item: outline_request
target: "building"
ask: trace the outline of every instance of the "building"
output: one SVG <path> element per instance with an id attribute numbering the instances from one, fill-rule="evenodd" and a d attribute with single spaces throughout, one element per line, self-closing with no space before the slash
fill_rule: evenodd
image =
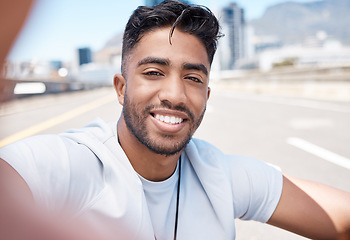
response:
<path id="1" fill-rule="evenodd" d="M 63 67 L 63 65 L 62 61 L 58 60 L 52 60 L 51 62 L 50 60 L 50 65 L 51 69 L 56 70 L 58 70 Z"/>
<path id="2" fill-rule="evenodd" d="M 244 10 L 235 3 L 230 3 L 228 6 L 223 8 L 221 12 L 221 21 L 222 31 L 225 36 L 220 43 L 220 60 L 221 70 L 227 70 L 235 68 L 235 65 L 238 60 L 245 57 L 245 48 L 246 50 L 245 41 L 245 23 Z"/>
<path id="3" fill-rule="evenodd" d="M 83 65 L 84 64 L 91 63 L 92 61 L 92 53 L 90 48 L 86 47 L 84 48 L 79 48 L 78 50 L 78 54 L 79 66 Z"/>
<path id="4" fill-rule="evenodd" d="M 323 67 L 341 67 L 350 66 L 350 47 L 341 45 L 341 43 L 339 42 L 330 41 L 321 46 L 303 46 L 302 44 L 285 46 L 280 48 L 274 49 L 269 49 L 264 51 L 258 55 L 258 66 L 260 70 L 265 72 L 269 71 L 274 68 L 281 66 L 286 66 L 300 68 Z"/>

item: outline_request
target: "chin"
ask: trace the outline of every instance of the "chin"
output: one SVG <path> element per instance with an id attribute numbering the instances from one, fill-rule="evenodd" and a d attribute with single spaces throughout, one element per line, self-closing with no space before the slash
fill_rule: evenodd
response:
<path id="1" fill-rule="evenodd" d="M 175 140 L 169 139 L 165 139 L 160 143 L 158 143 L 158 144 L 154 142 L 152 143 L 149 142 L 145 144 L 148 149 L 157 154 L 169 156 L 175 155 L 182 151 L 190 140 L 189 138 L 187 141 L 187 139 L 180 141 L 176 142 Z"/>

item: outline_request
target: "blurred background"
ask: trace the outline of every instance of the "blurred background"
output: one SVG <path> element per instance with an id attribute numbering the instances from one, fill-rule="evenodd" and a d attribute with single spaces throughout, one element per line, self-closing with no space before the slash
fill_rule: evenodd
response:
<path id="1" fill-rule="evenodd" d="M 218 16 L 225 37 L 221 39 L 216 57 L 213 64 L 211 77 L 212 81 L 220 80 L 229 88 L 251 91 L 306 95 L 317 97 L 337 91 L 331 98 L 349 100 L 349 88 L 344 86 L 344 82 L 348 78 L 350 61 L 350 33 L 349 0 L 295 1 L 268 0 L 260 1 L 240 1 L 220 0 L 194 1 L 188 2 L 207 6 Z M 138 5 L 152 5 L 162 1 L 141 0 L 129 1 L 121 4 L 116 1 L 98 1 L 39 0 L 34 2 L 28 18 L 13 47 L 7 58 L 3 71 L 4 78 L 26 83 L 44 81 L 44 84 L 18 84 L 14 90 L 17 95 L 28 94 L 36 88 L 36 92 L 54 92 L 64 90 L 77 90 L 98 85 L 111 85 L 113 73 L 120 72 L 122 33 L 129 16 Z M 333 85 L 339 82 L 340 89 Z M 280 84 L 275 84 L 277 78 Z M 311 90 L 310 85 L 314 85 Z"/>
<path id="2" fill-rule="evenodd" d="M 208 6 L 220 19 L 222 33 L 226 35 L 219 42 L 218 50 L 213 63 L 210 78 L 212 93 L 208 103 L 206 115 L 195 136 L 209 141 L 227 153 L 251 156 L 278 166 L 287 174 L 321 182 L 350 192 L 350 4 L 350 0 L 301 0 L 297 1 L 263 0 L 239 1 L 221 0 L 191 1 L 186 2 Z M 97 117 L 110 121 L 118 119 L 121 108 L 116 99 L 112 86 L 114 73 L 120 73 L 122 34 L 128 18 L 138 5 L 154 5 L 160 1 L 137 0 L 124 2 L 108 0 L 96 1 L 36 0 L 27 9 L 28 15 L 2 66 L 1 93 L 3 102 L 0 108 L 0 147 L 31 135 L 58 133 L 71 128 L 80 127 Z M 237 221 L 237 239 L 306 239 L 270 226 L 252 222 Z M 19 12 L 24 1 L 7 1 L 15 7 L 7 8 L 6 0 L 1 2 L 1 10 L 14 19 L 25 14 Z M 4 26 L 8 23 L 2 12 L 0 19 Z"/>

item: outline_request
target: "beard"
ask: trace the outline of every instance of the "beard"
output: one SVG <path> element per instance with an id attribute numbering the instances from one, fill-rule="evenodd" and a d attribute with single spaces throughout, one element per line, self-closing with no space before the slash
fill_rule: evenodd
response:
<path id="1" fill-rule="evenodd" d="M 195 121 L 194 115 L 189 109 L 184 106 L 173 106 L 167 102 L 161 102 L 161 104 L 157 106 L 155 105 L 149 105 L 142 109 L 135 104 L 131 102 L 126 93 L 124 99 L 123 113 L 124 119 L 127 127 L 141 143 L 154 153 L 168 156 L 176 154 L 183 150 L 188 143 L 191 139 L 194 133 L 199 126 L 204 116 L 206 108 L 205 106 L 199 117 Z M 153 109 L 161 108 L 166 108 L 185 112 L 189 117 L 188 121 L 191 125 L 190 129 L 187 134 L 183 136 L 180 140 L 176 139 L 175 136 L 171 135 L 164 134 L 160 137 L 154 136 L 152 138 L 151 134 L 147 128 L 146 120 L 150 115 L 150 111 Z"/>

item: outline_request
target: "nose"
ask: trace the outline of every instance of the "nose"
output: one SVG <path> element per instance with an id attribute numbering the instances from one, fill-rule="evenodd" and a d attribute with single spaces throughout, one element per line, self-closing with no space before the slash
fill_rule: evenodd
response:
<path id="1" fill-rule="evenodd" d="M 183 105 L 185 102 L 187 97 L 186 96 L 186 92 L 185 83 L 183 79 L 181 77 L 177 76 L 169 76 L 169 77 L 163 80 L 161 86 L 158 96 L 160 100 L 160 101 L 164 102 L 165 101 L 170 103 L 174 106 L 179 105 Z"/>

